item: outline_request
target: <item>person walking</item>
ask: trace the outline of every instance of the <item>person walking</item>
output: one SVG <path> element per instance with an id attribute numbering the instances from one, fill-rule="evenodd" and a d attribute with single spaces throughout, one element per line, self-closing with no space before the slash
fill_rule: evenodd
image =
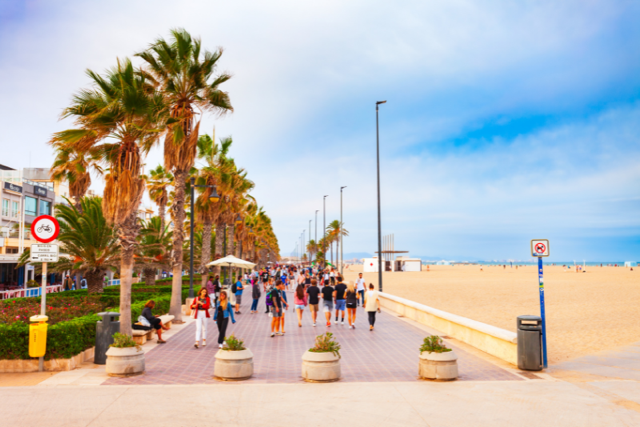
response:
<path id="1" fill-rule="evenodd" d="M 380 305 L 378 291 L 374 290 L 374 286 L 371 282 L 369 285 L 369 290 L 365 293 L 365 297 L 364 308 L 367 313 L 370 326 L 370 331 L 373 331 L 375 322 L 376 312 L 380 313 Z"/>
<path id="2" fill-rule="evenodd" d="M 214 281 L 213 281 L 215 292 L 215 300 L 216 304 L 219 299 L 221 290 L 221 286 L 220 282 L 219 275 L 216 275 Z"/>
<path id="3" fill-rule="evenodd" d="M 309 305 L 311 315 L 314 328 L 316 326 L 316 322 L 318 311 L 320 290 L 317 285 L 317 280 L 315 279 L 311 279 L 309 287 L 306 289 L 307 301 Z"/>
<path id="4" fill-rule="evenodd" d="M 235 284 L 235 289 L 233 290 L 235 294 L 235 314 L 242 314 L 239 310 L 242 300 L 242 296 L 244 288 L 242 281 L 241 281 L 239 275 L 237 281 Z"/>
<path id="5" fill-rule="evenodd" d="M 302 315 L 307 304 L 307 295 L 305 292 L 304 285 L 299 283 L 295 291 L 294 300 L 295 307 L 297 314 L 299 327 L 301 327 Z"/>
<path id="6" fill-rule="evenodd" d="M 205 287 L 206 287 L 207 292 L 210 299 L 211 308 L 214 308 L 216 300 L 217 300 L 216 295 L 216 288 L 213 280 L 211 276 L 209 276 L 208 280 Z"/>
<path id="7" fill-rule="evenodd" d="M 228 301 L 227 295 L 226 291 L 222 291 L 219 299 L 216 305 L 216 309 L 214 311 L 214 320 L 217 326 L 219 334 L 218 339 L 218 345 L 221 349 L 226 336 L 226 331 L 230 317 L 234 325 L 236 322 L 234 318 L 232 306 Z"/>
<path id="8" fill-rule="evenodd" d="M 365 288 L 366 286 L 365 281 L 363 278 L 363 274 L 359 272 L 359 276 L 356 282 L 356 289 L 360 299 L 357 300 L 358 307 L 361 303 L 362 304 L 364 308 L 364 300 Z"/>
<path id="9" fill-rule="evenodd" d="M 271 306 L 272 308 L 272 301 L 270 293 L 274 288 L 273 278 L 269 277 L 267 281 L 265 283 L 264 281 L 264 286 L 266 298 L 266 312 L 264 313 L 272 313 Z"/>
<path id="10" fill-rule="evenodd" d="M 252 298 L 253 300 L 251 308 L 251 313 L 257 313 L 257 308 L 260 296 L 261 296 L 260 284 L 256 281 L 255 280 L 252 286 Z"/>
<path id="11" fill-rule="evenodd" d="M 73 285 L 73 281 L 70 276 L 71 275 L 67 275 L 64 281 L 64 289 L 65 291 L 69 291 L 72 290 Z"/>
<path id="12" fill-rule="evenodd" d="M 347 285 L 346 298 L 346 307 L 347 311 L 349 328 L 351 329 L 355 329 L 355 324 L 357 307 L 358 303 L 358 294 L 354 286 L 350 281 Z"/>
<path id="13" fill-rule="evenodd" d="M 192 312 L 192 316 L 196 321 L 196 334 L 194 347 L 198 350 L 200 341 L 202 338 L 202 347 L 206 346 L 206 321 L 209 317 L 210 300 L 208 296 L 206 288 L 201 288 L 191 305 Z"/>
<path id="14" fill-rule="evenodd" d="M 335 287 L 335 323 L 338 324 L 339 311 L 341 314 L 341 324 L 344 325 L 345 313 L 346 301 L 346 297 L 347 285 L 343 283 L 343 279 L 341 276 L 337 276 L 338 283 Z"/>
<path id="15" fill-rule="evenodd" d="M 276 335 L 283 335 L 280 331 L 282 314 L 282 310 L 283 302 L 279 290 L 275 286 L 268 294 L 271 301 L 271 311 L 272 315 L 271 326 L 271 337 L 274 337 Z"/>
<path id="16" fill-rule="evenodd" d="M 277 286 L 277 287 L 280 293 L 281 298 L 283 303 L 286 307 L 282 310 L 282 314 L 280 322 L 281 330 L 282 334 L 286 334 L 285 327 L 285 313 L 289 306 L 288 302 L 285 288 L 284 284 L 281 280 Z"/>
<path id="17" fill-rule="evenodd" d="M 323 308 L 325 316 L 327 322 L 326 326 L 331 328 L 331 321 L 330 321 L 333 308 L 333 303 L 335 296 L 335 290 L 330 284 L 328 280 L 326 280 L 322 289 L 323 301 Z"/>

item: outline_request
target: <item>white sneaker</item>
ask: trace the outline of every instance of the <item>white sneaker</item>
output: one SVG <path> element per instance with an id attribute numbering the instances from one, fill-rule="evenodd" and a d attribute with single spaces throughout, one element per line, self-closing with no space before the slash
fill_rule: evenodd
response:
<path id="1" fill-rule="evenodd" d="M 203 340 L 203 344 L 202 345 L 203 347 L 206 346 L 206 340 Z"/>
<path id="2" fill-rule="evenodd" d="M 223 348 L 223 344 L 219 344 L 219 348 L 222 349 Z"/>
<path id="3" fill-rule="evenodd" d="M 313 327 L 316 327 L 316 323 L 313 323 Z"/>
<path id="4" fill-rule="evenodd" d="M 272 332 L 270 335 L 270 337 L 274 337 L 275 335 L 276 334 Z"/>
<path id="5" fill-rule="evenodd" d="M 345 324 L 343 319 L 341 322 L 341 325 L 344 325 Z"/>

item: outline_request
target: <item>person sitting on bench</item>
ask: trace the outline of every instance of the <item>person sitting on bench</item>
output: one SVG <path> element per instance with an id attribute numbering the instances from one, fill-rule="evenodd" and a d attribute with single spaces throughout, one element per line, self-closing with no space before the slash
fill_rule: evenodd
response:
<path id="1" fill-rule="evenodd" d="M 155 302 L 153 300 L 149 300 L 145 305 L 141 315 L 148 320 L 152 327 L 156 329 L 156 334 L 157 332 L 158 338 L 157 343 L 162 344 L 167 342 L 162 339 L 162 330 L 168 330 L 169 328 L 163 324 L 160 318 L 156 317 L 152 314 L 152 310 L 155 306 Z"/>

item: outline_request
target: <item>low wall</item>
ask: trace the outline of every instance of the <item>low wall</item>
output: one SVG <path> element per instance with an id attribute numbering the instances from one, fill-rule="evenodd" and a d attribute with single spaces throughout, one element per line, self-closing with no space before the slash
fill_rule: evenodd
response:
<path id="1" fill-rule="evenodd" d="M 73 357 L 66 359 L 55 359 L 44 361 L 44 371 L 69 371 L 79 367 L 80 364 L 94 357 L 95 347 L 92 347 Z M 0 360 L 0 373 L 21 373 L 38 372 L 39 366 L 39 361 L 36 357 L 35 359 L 17 360 Z"/>
<path id="2" fill-rule="evenodd" d="M 517 334 L 503 329 L 446 312 L 386 293 L 380 293 L 380 302 L 382 307 L 420 323 L 438 330 L 451 337 L 455 338 L 476 348 L 506 361 L 517 366 Z"/>

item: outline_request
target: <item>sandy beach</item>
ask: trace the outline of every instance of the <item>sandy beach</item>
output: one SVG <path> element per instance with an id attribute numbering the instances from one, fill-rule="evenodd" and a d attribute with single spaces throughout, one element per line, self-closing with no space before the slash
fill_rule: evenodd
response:
<path id="1" fill-rule="evenodd" d="M 587 272 L 564 271 L 561 266 L 544 266 L 545 292 L 549 354 L 549 363 L 555 363 L 640 341 L 640 270 L 620 267 L 587 267 Z M 479 266 L 430 266 L 430 271 L 385 273 L 383 277 L 384 291 L 436 308 L 512 331 L 516 331 L 516 316 L 526 314 L 540 315 L 537 270 L 535 266 L 518 267 L 484 266 L 481 272 Z M 346 280 L 354 280 L 363 266 L 355 266 L 345 271 Z M 366 273 L 364 279 L 377 285 L 377 273 Z"/>

